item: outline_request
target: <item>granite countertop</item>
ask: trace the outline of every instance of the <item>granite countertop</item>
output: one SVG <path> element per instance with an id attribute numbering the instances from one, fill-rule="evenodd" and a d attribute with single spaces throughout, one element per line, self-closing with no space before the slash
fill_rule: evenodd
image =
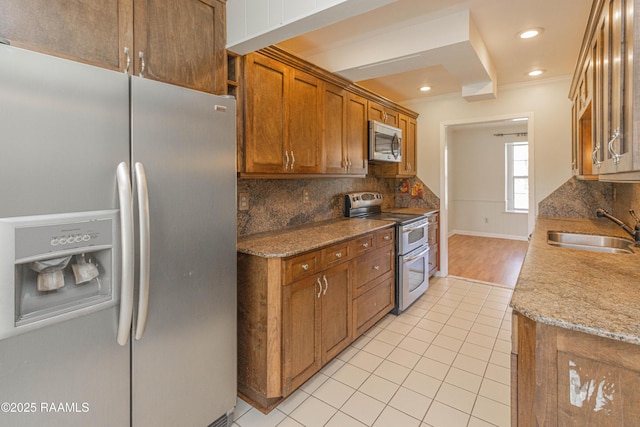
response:
<path id="1" fill-rule="evenodd" d="M 323 221 L 274 231 L 239 237 L 237 245 L 237 252 L 269 258 L 280 257 L 288 257 L 335 243 L 393 225 L 394 221 L 389 221 L 355 218 L 341 218 L 332 220 Z"/>
<path id="2" fill-rule="evenodd" d="M 510 305 L 516 311 L 538 322 L 634 344 L 640 344 L 640 248 L 632 247 L 635 254 L 617 254 L 594 252 L 557 247 L 547 244 L 547 231 L 551 230 L 625 237 L 631 237 L 612 222 L 602 218 L 584 219 L 539 217 L 516 285 Z"/>

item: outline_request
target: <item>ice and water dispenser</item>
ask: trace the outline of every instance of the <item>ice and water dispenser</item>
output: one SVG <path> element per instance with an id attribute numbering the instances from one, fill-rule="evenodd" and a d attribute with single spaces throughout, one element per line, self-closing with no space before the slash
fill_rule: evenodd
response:
<path id="1" fill-rule="evenodd" d="M 112 306 L 118 301 L 117 288 L 113 279 L 119 276 L 117 262 L 119 257 L 118 210 L 109 210 L 68 214 L 7 218 L 0 219 L 0 240 L 2 244 L 0 251 L 0 339 L 15 335 Z"/>

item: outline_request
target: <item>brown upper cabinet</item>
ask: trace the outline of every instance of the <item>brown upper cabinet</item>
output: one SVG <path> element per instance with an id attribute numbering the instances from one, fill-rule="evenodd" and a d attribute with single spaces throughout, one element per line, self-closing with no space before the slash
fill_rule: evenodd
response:
<path id="1" fill-rule="evenodd" d="M 325 171 L 329 174 L 345 174 L 366 175 L 368 166 L 367 157 L 367 103 L 366 99 L 331 83 L 325 82 L 323 94 L 323 144 L 325 152 Z"/>
<path id="2" fill-rule="evenodd" d="M 572 168 L 574 174 L 583 179 L 598 179 L 608 181 L 640 181 L 640 141 L 633 137 L 634 120 L 638 113 L 633 101 L 638 98 L 636 84 L 640 68 L 637 64 L 640 41 L 633 27 L 639 22 L 640 12 L 634 5 L 635 0 L 594 0 L 569 96 L 573 103 L 572 112 Z"/>
<path id="3" fill-rule="evenodd" d="M 387 123 L 398 126 L 400 116 L 406 116 L 408 133 L 415 129 L 417 114 L 400 106 L 396 110 L 388 106 L 393 104 L 357 85 L 292 55 L 276 46 L 272 46 L 242 57 L 242 78 L 239 85 L 240 103 L 244 108 L 239 120 L 239 135 L 243 135 L 238 144 L 238 170 L 241 176 L 254 178 L 261 177 L 284 178 L 296 176 L 338 176 L 365 177 L 368 171 L 368 120 L 380 120 L 386 117 Z M 415 146 L 405 149 L 411 159 L 403 168 L 415 168 Z M 415 144 L 415 132 L 406 142 Z M 391 174 L 395 176 L 405 174 L 394 169 Z M 385 115 L 375 116 L 376 109 L 382 111 Z"/>
<path id="4" fill-rule="evenodd" d="M 395 127 L 399 127 L 399 113 L 391 108 L 385 107 L 373 101 L 368 101 L 368 116 L 369 120 L 375 120 Z"/>
<path id="5" fill-rule="evenodd" d="M 260 54 L 253 53 L 245 56 L 245 117 L 244 172 L 260 174 L 305 173 L 320 173 L 322 168 L 320 115 L 321 89 L 319 79 Z"/>
<path id="6" fill-rule="evenodd" d="M 3 0 L 0 4 L 0 37 L 9 41 L 12 45 L 93 65 L 137 75 L 202 91 L 219 94 L 226 93 L 226 73 L 225 46 L 226 40 L 225 15 L 225 0 L 77 0 L 72 2 L 65 0 Z"/>

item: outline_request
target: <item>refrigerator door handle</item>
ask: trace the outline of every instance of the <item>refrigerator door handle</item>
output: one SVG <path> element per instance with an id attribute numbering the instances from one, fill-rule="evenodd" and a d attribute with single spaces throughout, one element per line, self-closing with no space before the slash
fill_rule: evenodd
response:
<path id="1" fill-rule="evenodd" d="M 126 345 L 131 327 L 134 291 L 133 281 L 134 269 L 133 213 L 131 186 L 129 178 L 129 170 L 126 162 L 121 162 L 117 168 L 116 174 L 120 211 L 121 240 L 122 250 L 120 308 L 117 335 L 117 342 L 122 346 Z"/>
<path id="2" fill-rule="evenodd" d="M 149 210 L 148 191 L 145 168 L 142 163 L 136 161 L 134 169 L 138 201 L 140 262 L 139 281 L 139 294 L 137 320 L 135 327 L 135 339 L 138 340 L 142 337 L 145 329 L 147 318 L 149 295 L 150 263 L 150 237 Z"/>

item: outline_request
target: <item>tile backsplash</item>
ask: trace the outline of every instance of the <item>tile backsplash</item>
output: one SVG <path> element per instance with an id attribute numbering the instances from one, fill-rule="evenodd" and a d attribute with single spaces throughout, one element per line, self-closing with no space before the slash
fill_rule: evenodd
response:
<path id="1" fill-rule="evenodd" d="M 237 210 L 238 236 L 253 234 L 308 223 L 344 217 L 344 195 L 351 192 L 366 191 L 376 191 L 382 193 L 385 201 L 382 208 L 403 207 L 422 207 L 430 209 L 439 207 L 439 198 L 417 178 L 405 179 L 388 179 L 369 176 L 365 178 L 323 178 L 301 179 L 237 179 L 237 193 L 248 195 L 248 210 Z M 308 201 L 304 201 L 305 191 L 308 195 Z"/>

